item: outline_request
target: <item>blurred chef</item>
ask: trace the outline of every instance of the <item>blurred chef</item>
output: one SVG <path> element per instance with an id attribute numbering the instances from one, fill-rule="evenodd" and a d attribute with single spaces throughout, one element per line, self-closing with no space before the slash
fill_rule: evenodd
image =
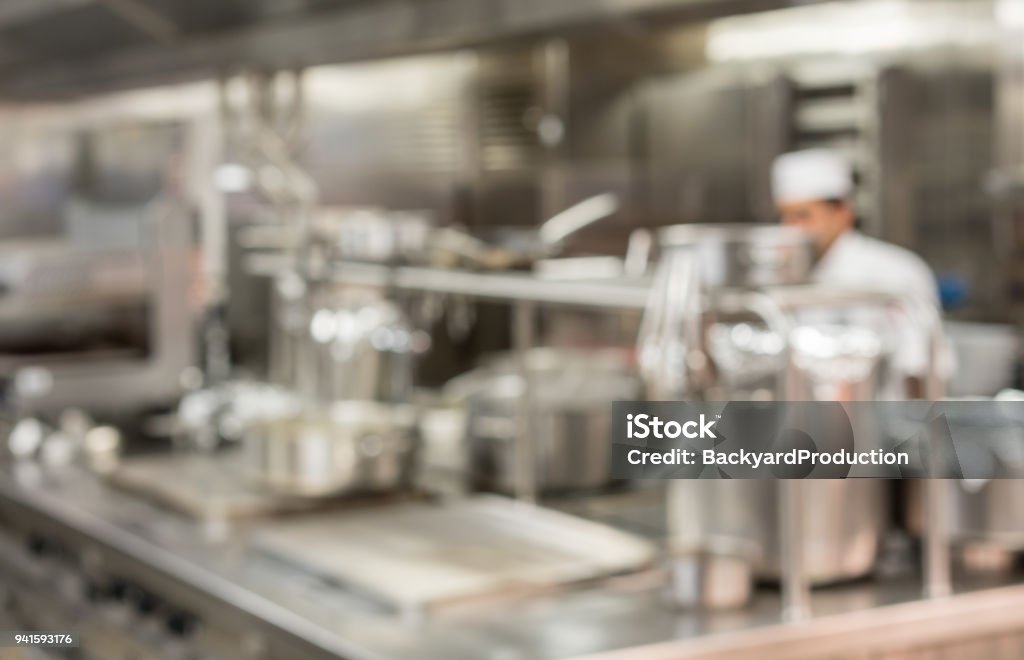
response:
<path id="1" fill-rule="evenodd" d="M 933 356 L 930 345 L 930 325 L 940 312 L 937 286 L 931 270 L 920 257 L 901 247 L 866 236 L 855 229 L 856 215 L 853 201 L 855 190 L 853 173 L 849 162 L 838 153 L 825 149 L 812 149 L 784 154 L 775 160 L 772 173 L 773 197 L 783 224 L 801 228 L 811 235 L 817 246 L 818 258 L 813 274 L 814 281 L 822 285 L 899 294 L 907 300 L 907 319 L 890 319 L 889 329 L 900 336 L 895 352 L 896 367 L 912 381 L 908 388 L 910 396 L 920 396 L 923 387 L 920 379 L 927 374 Z M 939 374 L 948 375 L 952 365 L 948 350 L 941 347 L 936 354 Z"/>

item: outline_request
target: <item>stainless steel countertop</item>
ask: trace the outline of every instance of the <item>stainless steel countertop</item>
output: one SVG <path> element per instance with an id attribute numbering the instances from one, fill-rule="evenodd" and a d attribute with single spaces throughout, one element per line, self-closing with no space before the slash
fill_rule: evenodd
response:
<path id="1" fill-rule="evenodd" d="M 275 629 L 305 640 L 328 654 L 353 658 L 499 658 L 503 659 L 566 657 L 605 653 L 653 643 L 678 655 L 686 652 L 692 639 L 694 651 L 713 639 L 731 639 L 721 634 L 752 630 L 806 632 L 822 621 L 842 621 L 844 616 L 878 606 L 910 602 L 919 597 L 920 583 L 912 577 L 854 584 L 815 591 L 813 605 L 816 620 L 797 626 L 780 626 L 778 592 L 762 588 L 749 608 L 739 612 L 712 614 L 675 612 L 661 603 L 658 587 L 646 576 L 619 578 L 608 582 L 514 602 L 495 602 L 443 613 L 423 621 L 407 621 L 356 594 L 254 550 L 244 523 L 225 528 L 181 517 L 107 485 L 79 469 L 44 470 L 34 463 L 0 467 L 0 513 L 19 511 L 80 538 L 207 597 L 229 605 Z M 640 510 L 634 523 L 639 529 L 650 528 L 651 511 Z M 1024 588 L 1010 587 L 992 593 L 1013 592 L 1016 602 L 1024 604 Z M 629 507 L 616 506 L 614 517 L 629 517 Z M 576 510 L 595 512 L 586 503 Z"/>

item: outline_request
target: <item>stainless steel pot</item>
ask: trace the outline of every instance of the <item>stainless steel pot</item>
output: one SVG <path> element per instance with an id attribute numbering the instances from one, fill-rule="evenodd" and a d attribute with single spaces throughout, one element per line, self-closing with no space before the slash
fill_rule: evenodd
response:
<path id="1" fill-rule="evenodd" d="M 878 336 L 865 328 L 818 325 L 798 326 L 785 341 L 761 328 L 730 324 L 726 316 L 718 323 L 721 336 L 711 343 L 710 358 L 716 361 L 717 384 L 711 391 L 715 400 L 732 400 L 756 389 L 767 398 L 789 397 L 807 401 L 870 400 L 877 397 L 887 372 L 884 368 L 888 355 Z M 804 537 L 800 540 L 807 574 L 812 583 L 821 584 L 864 576 L 873 569 L 880 541 L 887 527 L 889 484 L 879 480 L 809 480 L 800 483 Z M 759 578 L 776 579 L 780 576 L 782 540 L 780 536 L 779 483 L 774 481 L 734 480 L 708 481 L 674 481 L 670 487 L 669 525 L 672 538 L 688 538 L 697 543 L 709 538 L 736 538 L 756 545 L 761 552 L 753 570 Z M 777 375 L 788 373 L 786 392 L 781 391 Z M 788 369 L 782 348 L 789 343 L 791 362 Z M 687 398 L 685 390 L 674 396 Z"/>
<path id="2" fill-rule="evenodd" d="M 195 390 L 184 395 L 180 400 L 173 424 L 172 436 L 176 444 L 183 448 L 208 451 L 214 449 L 224 440 L 236 441 L 242 438 L 245 430 L 261 422 L 297 414 L 303 409 L 303 402 L 294 392 L 261 381 L 237 380 L 218 384 L 210 388 Z"/>
<path id="3" fill-rule="evenodd" d="M 413 327 L 401 306 L 388 298 L 385 291 L 327 287 L 316 291 L 310 297 L 310 312 L 308 327 L 313 390 L 309 394 L 323 401 L 346 400 L 362 400 L 400 403 L 408 401 L 412 391 L 415 360 L 429 345 L 429 336 Z"/>
<path id="4" fill-rule="evenodd" d="M 322 412 L 288 416 L 255 424 L 248 430 L 243 443 L 247 471 L 250 477 L 263 486 L 281 495 L 307 497 L 393 491 L 404 485 L 411 475 L 415 444 L 415 416 L 411 408 L 387 406 L 369 402 L 341 402 Z"/>
<path id="5" fill-rule="evenodd" d="M 887 527 L 889 485 L 886 481 L 866 479 L 810 480 L 801 482 L 803 527 L 802 552 L 808 577 L 813 584 L 824 584 L 865 576 L 873 569 L 882 537 Z M 728 538 L 751 544 L 759 551 L 752 569 L 758 578 L 776 580 L 781 574 L 781 550 L 778 482 L 759 480 L 677 480 L 670 485 L 669 524 L 671 537 L 697 540 Z"/>
<path id="6" fill-rule="evenodd" d="M 868 328 L 837 324 L 807 324 L 795 328 L 789 337 L 796 381 L 792 386 L 791 398 L 798 400 L 835 401 L 869 401 L 879 397 L 888 378 L 888 352 L 879 334 Z"/>
<path id="7" fill-rule="evenodd" d="M 831 401 L 876 398 L 880 394 L 888 355 L 878 337 L 865 328 L 799 324 L 784 337 L 767 327 L 762 313 L 739 309 L 705 316 L 704 294 L 713 299 L 716 290 L 734 288 L 744 289 L 803 284 L 809 281 L 815 257 L 812 239 L 800 230 L 776 225 L 682 225 L 666 228 L 659 234 L 662 253 L 638 346 L 645 384 L 654 397 L 669 399 L 733 400 L 751 398 Z M 872 570 L 888 519 L 888 484 L 882 480 L 801 481 L 802 554 L 810 581 L 820 584 L 863 576 Z M 746 480 L 674 481 L 670 486 L 669 528 L 672 539 L 685 538 L 698 547 L 709 539 L 728 538 L 755 544 L 760 554 L 752 570 L 760 578 L 777 579 L 781 572 L 779 482 Z"/>
<path id="8" fill-rule="evenodd" d="M 804 283 L 808 280 L 815 260 L 814 243 L 806 233 L 795 228 L 775 225 L 733 224 L 685 224 L 669 226 L 659 231 L 658 238 L 664 259 L 671 258 L 675 250 L 693 250 L 697 253 L 702 285 L 706 288 L 737 287 L 758 287 Z"/>
<path id="9" fill-rule="evenodd" d="M 385 263 L 383 262 L 422 263 L 428 259 L 428 246 L 433 224 L 430 214 L 420 211 L 394 211 L 371 208 L 330 208 L 319 211 L 315 224 L 314 236 L 327 250 L 327 257 L 336 259 Z"/>
<path id="10" fill-rule="evenodd" d="M 611 481 L 611 401 L 635 398 L 640 390 L 638 380 L 628 371 L 624 354 L 620 352 L 577 351 L 562 349 L 536 349 L 525 355 L 536 413 L 530 430 L 535 434 L 537 448 L 535 466 L 538 488 L 543 491 L 594 489 L 605 486 Z M 513 488 L 520 408 L 526 386 L 513 357 L 503 356 L 455 379 L 446 388 L 446 398 L 463 402 L 468 408 L 465 443 L 469 455 L 470 470 L 475 487 L 510 492 Z"/>
<path id="11" fill-rule="evenodd" d="M 793 228 L 774 225 L 714 225 L 691 224 L 666 227 L 658 233 L 661 251 L 638 339 L 639 362 L 649 396 L 660 399 L 691 398 L 712 386 L 715 375 L 708 359 L 710 350 L 722 349 L 736 353 L 750 350 L 750 346 L 734 346 L 732 329 L 710 337 L 712 345 L 705 341 L 705 299 L 717 290 L 729 288 L 751 288 L 807 283 L 814 261 L 813 241 L 803 232 Z M 748 370 L 745 363 L 734 375 Z"/>
<path id="12" fill-rule="evenodd" d="M 348 287 L 326 283 L 311 284 L 292 278 L 297 292 L 282 291 L 274 320 L 271 359 L 271 373 L 274 381 L 308 399 L 324 402 L 339 400 L 359 400 L 401 403 L 408 401 L 411 394 L 416 358 L 430 345 L 429 335 L 415 328 L 401 306 L 387 297 L 387 292 L 379 289 Z"/>
<path id="13" fill-rule="evenodd" d="M 1024 513 L 1019 505 L 1024 497 L 1024 482 L 1017 479 L 1000 479 L 996 480 L 949 480 L 947 486 L 950 509 L 950 534 L 957 544 L 984 543 L 1015 551 L 1024 551 Z M 923 531 L 923 495 L 921 485 L 915 481 L 908 484 L 908 527 L 919 536 Z"/>

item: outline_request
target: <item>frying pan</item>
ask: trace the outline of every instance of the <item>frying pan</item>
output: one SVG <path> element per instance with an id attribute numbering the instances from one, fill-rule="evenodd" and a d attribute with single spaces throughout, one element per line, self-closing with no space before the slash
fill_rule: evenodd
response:
<path id="1" fill-rule="evenodd" d="M 438 230 L 434 237 L 435 253 L 490 269 L 505 269 L 528 266 L 540 259 L 552 256 L 562 249 L 567 238 L 586 227 L 617 212 L 620 207 L 618 196 L 612 193 L 604 193 L 586 199 L 568 208 L 547 220 L 538 228 L 510 227 L 499 227 L 472 235 L 460 229 L 448 228 Z"/>

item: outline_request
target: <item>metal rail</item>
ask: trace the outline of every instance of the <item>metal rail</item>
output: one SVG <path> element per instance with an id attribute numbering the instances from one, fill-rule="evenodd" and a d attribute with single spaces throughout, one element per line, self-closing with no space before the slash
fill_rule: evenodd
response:
<path id="1" fill-rule="evenodd" d="M 347 262 L 333 266 L 330 277 L 336 283 L 356 286 L 387 287 L 400 290 L 457 295 L 497 302 L 520 302 L 613 311 L 642 311 L 646 305 L 651 283 L 649 278 L 628 278 L 588 281 L 550 280 L 541 278 L 530 272 L 490 272 L 407 266 L 394 267 L 382 264 Z M 782 287 L 763 291 L 763 295 L 783 311 L 791 311 L 806 306 L 879 301 L 879 292 L 852 289 L 842 290 L 807 285 Z M 250 254 L 245 264 L 250 273 L 271 276 L 289 267 L 290 260 L 281 254 Z M 748 292 L 737 291 L 715 295 L 715 308 L 736 309 L 748 302 Z"/>
<path id="2" fill-rule="evenodd" d="M 376 287 L 387 286 L 394 289 L 456 295 L 497 302 L 528 303 L 620 311 L 625 310 L 643 310 L 649 289 L 649 280 L 613 280 L 594 282 L 543 280 L 528 272 L 507 272 L 497 273 L 417 267 L 394 267 L 365 263 L 346 263 L 333 267 L 331 279 L 338 284 Z M 286 264 L 279 256 L 265 255 L 250 255 L 248 263 L 251 271 L 269 275 L 280 271 Z"/>

